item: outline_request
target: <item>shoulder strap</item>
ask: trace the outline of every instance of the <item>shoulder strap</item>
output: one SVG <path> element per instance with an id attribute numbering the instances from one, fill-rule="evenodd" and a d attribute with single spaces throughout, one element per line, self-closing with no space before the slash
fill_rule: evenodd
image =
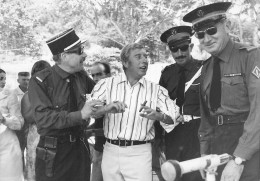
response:
<path id="1" fill-rule="evenodd" d="M 191 80 L 185 84 L 185 92 L 188 90 L 191 85 L 201 74 L 201 72 L 202 66 L 201 66 L 194 76 L 193 76 Z"/>

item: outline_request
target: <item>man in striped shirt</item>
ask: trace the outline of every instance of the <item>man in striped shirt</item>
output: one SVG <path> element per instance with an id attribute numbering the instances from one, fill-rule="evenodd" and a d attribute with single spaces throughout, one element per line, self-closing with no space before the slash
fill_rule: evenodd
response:
<path id="1" fill-rule="evenodd" d="M 151 142 L 154 138 L 155 133 L 153 125 L 154 121 L 158 120 L 164 129 L 169 132 L 175 127 L 179 118 L 179 110 L 173 101 L 169 98 L 167 90 L 160 86 L 152 82 L 148 81 L 143 77 L 147 72 L 148 64 L 146 52 L 143 46 L 137 43 L 125 45 L 121 52 L 121 57 L 124 73 L 117 76 L 100 80 L 94 88 L 92 92 L 92 99 L 99 99 L 107 104 L 100 107 L 94 116 L 104 115 L 104 134 L 106 138 L 106 142 L 104 149 L 102 164 L 102 170 L 104 181 L 126 181 L 130 180 L 143 181 L 152 181 L 152 165 Z"/>

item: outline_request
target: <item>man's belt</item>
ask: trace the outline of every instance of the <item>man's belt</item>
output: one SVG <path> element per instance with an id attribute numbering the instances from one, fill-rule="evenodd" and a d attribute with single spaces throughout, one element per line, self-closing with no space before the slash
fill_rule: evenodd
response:
<path id="1" fill-rule="evenodd" d="M 146 141 L 138 141 L 124 140 L 113 140 L 106 138 L 106 141 L 112 144 L 120 146 L 130 146 L 144 144 L 152 142 L 150 141 L 152 140 Z"/>
<path id="2" fill-rule="evenodd" d="M 212 119 L 213 117 L 214 123 L 212 124 L 218 125 L 235 124 L 244 124 L 244 123 L 246 120 L 248 116 L 248 113 L 243 113 L 245 114 L 231 115 L 219 115 L 211 116 Z"/>
<path id="3" fill-rule="evenodd" d="M 42 145 L 49 148 L 55 148 L 58 142 L 60 143 L 71 142 L 71 143 L 75 142 L 79 139 L 81 138 L 78 136 L 76 136 L 72 134 L 65 134 L 67 135 L 53 136 L 41 136 L 40 138 L 40 142 L 44 143 Z"/>

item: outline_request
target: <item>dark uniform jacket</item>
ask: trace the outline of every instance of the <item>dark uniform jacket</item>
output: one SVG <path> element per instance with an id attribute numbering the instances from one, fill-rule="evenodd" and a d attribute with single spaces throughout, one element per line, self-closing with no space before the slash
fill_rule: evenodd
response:
<path id="1" fill-rule="evenodd" d="M 203 66 L 201 77 L 202 80 L 200 97 L 201 103 L 201 125 L 199 131 L 201 150 L 201 154 L 210 154 L 211 137 L 214 136 L 210 115 L 238 115 L 248 113 L 249 114 L 244 125 L 244 129 L 235 150 L 234 155 L 244 158 L 248 160 L 255 153 L 259 150 L 260 126 L 260 53 L 260 49 L 249 47 L 229 40 L 228 44 L 218 57 L 222 60 L 220 61 L 221 75 L 221 82 L 222 86 L 221 93 L 221 105 L 215 113 L 210 112 L 209 96 L 211 84 L 213 68 L 213 62 L 212 57 L 207 60 Z"/>
<path id="2" fill-rule="evenodd" d="M 166 67 L 162 72 L 161 78 L 160 79 L 159 84 L 168 90 L 169 95 L 172 100 L 175 100 L 177 95 L 176 94 L 178 83 L 179 78 L 180 74 L 179 73 L 180 67 L 179 65 L 175 63 Z M 187 115 L 200 116 L 199 99 L 199 90 L 200 78 L 199 78 L 194 81 L 185 94 L 185 99 L 184 103 L 183 110 L 184 115 Z M 201 61 L 196 60 L 192 59 L 193 60 L 186 65 L 185 66 L 185 72 L 186 82 L 190 81 L 197 72 L 201 66 Z"/>
<path id="3" fill-rule="evenodd" d="M 50 135 L 54 136 L 58 136 L 64 134 L 71 131 L 69 128 L 84 125 L 86 121 L 81 119 L 81 115 L 80 111 L 84 105 L 86 98 L 86 94 L 90 94 L 94 86 L 94 82 L 88 77 L 85 71 L 78 72 L 74 74 L 75 76 L 76 87 L 75 89 L 77 101 L 78 111 L 74 112 L 70 112 L 68 109 L 70 91 L 69 90 L 69 86 L 68 76 L 71 75 L 60 68 L 56 64 L 52 67 L 44 70 L 38 73 L 33 77 L 31 78 L 28 92 L 31 105 L 34 110 L 34 118 L 37 125 L 38 133 L 42 136 Z"/>

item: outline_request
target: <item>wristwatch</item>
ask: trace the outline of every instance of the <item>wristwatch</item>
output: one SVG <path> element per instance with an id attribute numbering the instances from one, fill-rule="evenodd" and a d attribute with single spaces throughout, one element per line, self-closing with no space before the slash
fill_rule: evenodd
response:
<path id="1" fill-rule="evenodd" d="M 235 164 L 240 165 L 244 165 L 246 161 L 247 160 L 243 160 L 243 159 L 239 157 L 233 156 L 233 161 L 234 159 Z"/>

